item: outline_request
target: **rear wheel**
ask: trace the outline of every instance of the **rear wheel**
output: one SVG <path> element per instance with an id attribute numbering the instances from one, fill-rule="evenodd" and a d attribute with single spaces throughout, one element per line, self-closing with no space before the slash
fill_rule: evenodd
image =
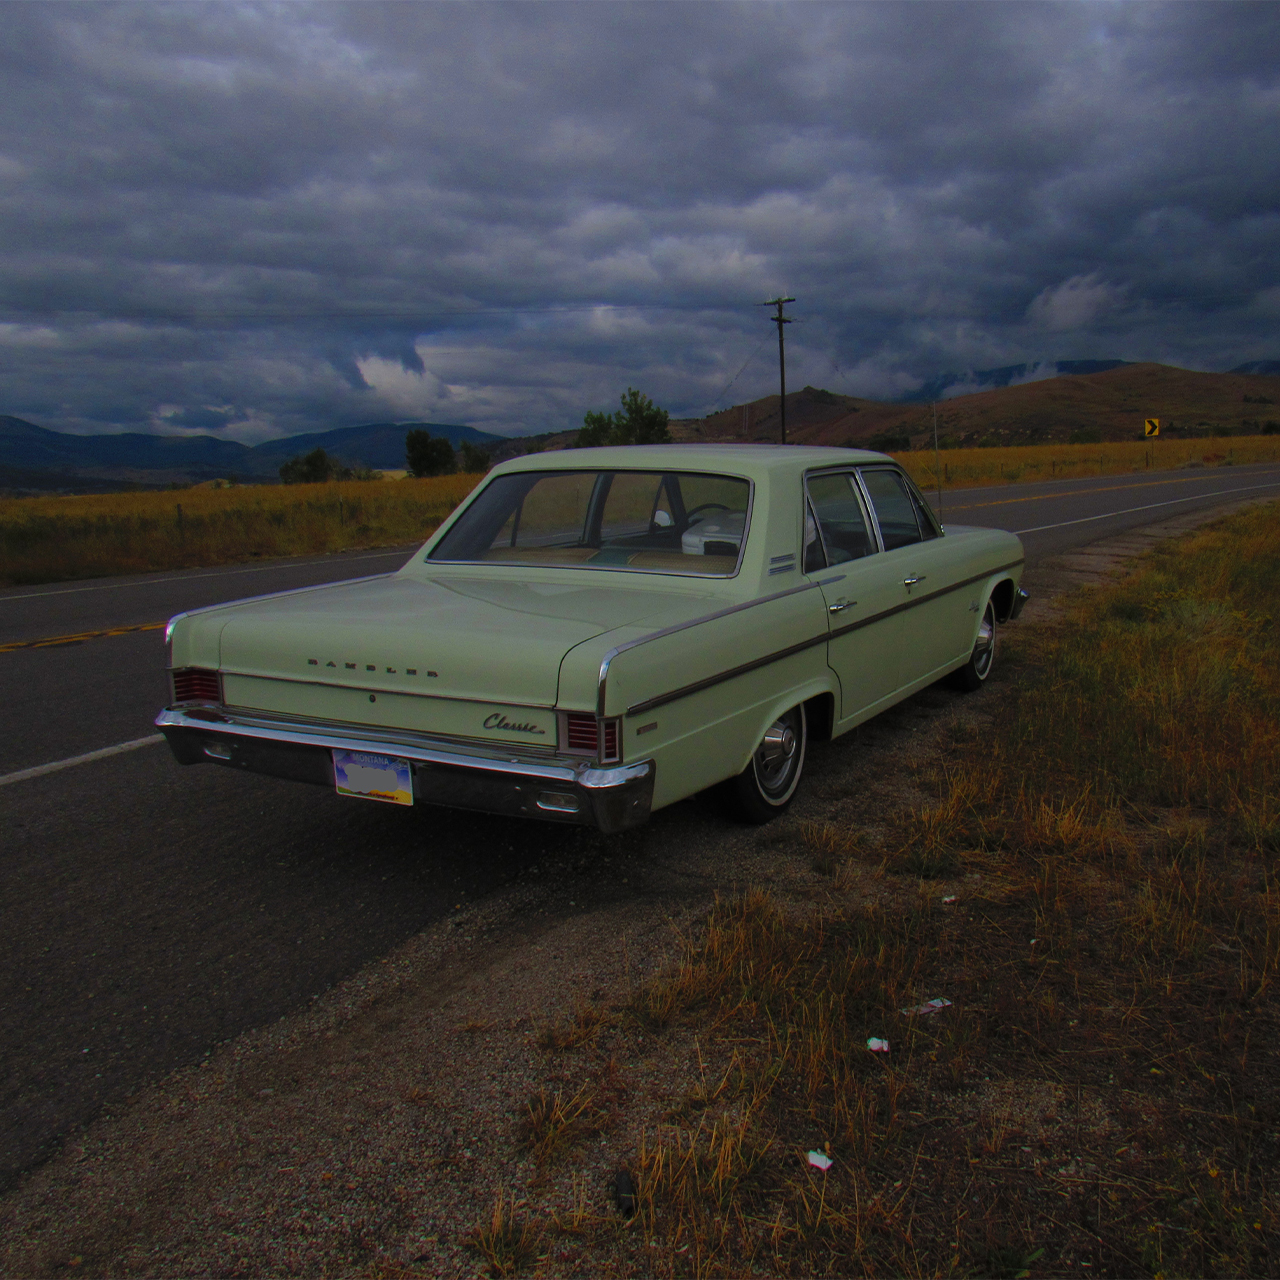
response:
<path id="1" fill-rule="evenodd" d="M 800 704 L 788 711 L 770 726 L 742 773 L 725 784 L 725 796 L 734 815 L 747 822 L 758 825 L 769 822 L 788 807 L 797 789 L 803 768 L 807 744 L 807 724 L 804 706 Z"/>
<path id="2" fill-rule="evenodd" d="M 984 611 L 974 648 L 967 663 L 949 676 L 952 686 L 964 692 L 972 692 L 982 687 L 993 668 L 996 646 L 996 624 L 994 603 L 989 600 Z"/>

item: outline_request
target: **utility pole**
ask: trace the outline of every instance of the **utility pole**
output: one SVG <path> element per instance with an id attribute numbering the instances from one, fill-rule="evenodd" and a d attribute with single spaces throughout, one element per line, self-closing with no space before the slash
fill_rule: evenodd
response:
<path id="1" fill-rule="evenodd" d="M 785 410 L 785 369 L 784 324 L 793 322 L 783 314 L 783 305 L 796 300 L 791 297 L 778 297 L 760 305 L 776 307 L 776 315 L 772 320 L 778 325 L 779 358 L 780 368 L 780 409 L 781 443 L 786 445 Z"/>

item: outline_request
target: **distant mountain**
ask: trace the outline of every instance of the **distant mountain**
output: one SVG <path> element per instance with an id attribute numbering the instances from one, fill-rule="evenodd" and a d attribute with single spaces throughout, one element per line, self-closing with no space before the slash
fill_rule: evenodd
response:
<path id="1" fill-rule="evenodd" d="M 898 403 L 928 403 L 948 398 L 947 393 L 958 394 L 954 389 L 962 388 L 960 395 L 1064 375 L 1086 375 L 1106 372 L 1132 363 L 1121 360 L 1079 360 L 1026 363 L 985 370 L 973 370 L 963 373 L 949 372 L 938 375 L 928 381 L 918 390 L 899 397 Z"/>
<path id="2" fill-rule="evenodd" d="M 151 484 L 182 483 L 235 475 L 255 479 L 275 478 L 283 461 L 319 447 L 346 463 L 384 469 L 404 467 L 404 438 L 410 428 L 426 429 L 434 436 L 447 436 L 456 448 L 461 439 L 481 444 L 504 439 L 466 426 L 421 422 L 379 423 L 287 437 L 252 447 L 207 435 L 173 437 L 139 433 L 120 433 L 84 436 L 49 430 L 13 416 L 0 416 L 0 483 L 9 489 L 100 488 L 126 483 Z"/>
<path id="3" fill-rule="evenodd" d="M 399 469 L 405 466 L 405 436 L 410 429 L 425 429 L 434 437 L 446 436 L 456 448 L 463 439 L 478 445 L 505 439 L 465 426 L 424 422 L 379 423 L 288 437 L 254 446 L 249 452 L 256 469 L 276 472 L 281 463 L 296 455 L 320 448 L 344 461 L 381 469 Z"/>
<path id="4" fill-rule="evenodd" d="M 1244 363 L 1228 371 L 1234 374 L 1280 376 L 1280 360 L 1262 360 Z"/>
<path id="5" fill-rule="evenodd" d="M 243 466 L 250 451 L 245 445 L 205 435 L 189 437 L 165 437 L 142 433 L 120 433 L 92 436 L 79 436 L 45 429 L 16 417 L 0 416 L 0 465 L 28 469 L 100 471 L 105 468 L 145 471 L 178 472 L 195 470 L 215 476 Z"/>

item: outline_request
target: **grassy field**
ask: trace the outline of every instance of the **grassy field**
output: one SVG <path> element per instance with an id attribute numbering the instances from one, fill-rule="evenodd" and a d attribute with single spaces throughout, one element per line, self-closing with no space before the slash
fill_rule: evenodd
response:
<path id="1" fill-rule="evenodd" d="M 424 540 L 481 478 L 456 475 L 432 479 L 283 486 L 254 486 L 0 500 L 0 586 L 242 562 L 251 558 L 308 554 Z M 1161 441 L 1095 445 L 1060 445 L 945 450 L 940 455 L 943 489 L 1068 477 L 1127 474 L 1146 469 L 1228 465 L 1280 460 L 1280 437 L 1262 436 L 1227 440 Z M 926 492 L 937 487 L 934 454 L 916 451 L 894 455 Z"/>
<path id="2" fill-rule="evenodd" d="M 1025 627 L 1020 652 L 1003 654 L 1017 674 L 916 778 L 928 800 L 886 817 L 881 796 L 853 797 L 862 819 L 802 832 L 821 890 L 806 903 L 754 888 L 723 900 L 687 939 L 679 962 L 616 1007 L 580 1006 L 541 1033 L 549 1083 L 512 1122 L 543 1172 L 524 1196 L 503 1198 L 473 1233 L 472 1246 L 496 1275 L 551 1268 L 556 1274 L 1029 1276 L 1048 1275 L 1274 1275 L 1280 1265 L 1280 1076 L 1274 1069 L 1280 1008 L 1280 504 L 1231 518 L 1161 549 L 1124 582 L 1079 597 L 1055 626 Z M 608 1130 L 611 1145 L 631 1148 L 635 1217 L 600 1216 L 562 1198 L 574 1151 Z M 806 1153 L 832 1161 L 823 1173 Z"/>
<path id="3" fill-rule="evenodd" d="M 1136 471 L 1174 469 L 1189 466 L 1224 466 L 1280 460 L 1280 436 L 1257 436 L 1226 439 L 1173 440 L 1160 438 L 1108 444 L 1068 444 L 943 450 L 939 454 L 943 489 L 1090 476 L 1126 475 Z M 893 454 L 923 489 L 936 489 L 939 475 L 933 451 L 925 450 Z"/>
<path id="4" fill-rule="evenodd" d="M 362 547 L 423 541 L 479 481 L 478 475 L 455 475 L 420 480 L 239 487 L 0 500 L 0 586 L 243 562 L 252 558 L 323 553 Z"/>

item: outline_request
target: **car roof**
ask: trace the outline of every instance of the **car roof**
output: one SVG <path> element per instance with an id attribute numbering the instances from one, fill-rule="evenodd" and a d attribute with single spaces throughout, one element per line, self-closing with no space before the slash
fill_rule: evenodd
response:
<path id="1" fill-rule="evenodd" d="M 691 471 L 726 472 L 747 475 L 775 472 L 794 472 L 801 469 L 842 464 L 893 461 L 884 454 L 861 449 L 831 447 L 758 444 L 703 444 L 698 443 L 626 446 L 559 450 L 521 456 L 500 463 L 490 474 L 535 470 L 577 470 L 640 469 L 648 471 Z"/>

